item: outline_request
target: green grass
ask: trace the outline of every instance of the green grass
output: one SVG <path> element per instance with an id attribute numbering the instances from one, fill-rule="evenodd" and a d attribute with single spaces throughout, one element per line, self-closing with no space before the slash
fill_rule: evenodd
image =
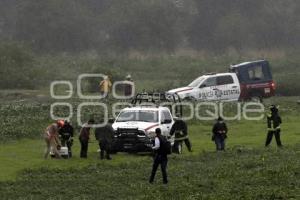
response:
<path id="1" fill-rule="evenodd" d="M 115 156 L 112 162 L 97 160 L 93 158 L 82 161 L 77 159 L 69 160 L 54 160 L 41 162 L 40 168 L 28 168 L 20 173 L 15 181 L 0 181 L 0 189 L 1 199 L 299 199 L 300 195 L 300 175 L 299 171 L 300 167 L 299 157 L 300 153 L 300 146 L 287 146 L 283 149 L 254 149 L 240 148 L 218 153 L 210 152 L 203 152 L 199 154 L 179 156 L 175 155 L 170 156 L 168 165 L 169 185 L 163 187 L 160 172 L 158 172 L 154 185 L 147 182 L 152 162 L 149 156 L 136 156 L 122 155 L 123 161 L 120 156 Z"/>
<path id="2" fill-rule="evenodd" d="M 279 104 L 283 121 L 282 128 L 282 141 L 285 147 L 281 149 L 276 148 L 274 140 L 270 148 L 265 149 L 264 145 L 266 134 L 266 128 L 265 119 L 258 121 L 238 121 L 228 122 L 229 131 L 227 142 L 227 151 L 222 153 L 215 153 L 215 147 L 211 139 L 211 128 L 214 121 L 200 122 L 193 119 L 189 124 L 189 133 L 193 146 L 193 153 L 188 153 L 185 148 L 183 155 L 170 155 L 168 168 L 170 184 L 166 187 L 161 184 L 161 175 L 159 171 L 154 185 L 149 185 L 147 181 L 151 168 L 152 161 L 149 155 L 135 155 L 120 153 L 113 155 L 113 161 L 101 161 L 97 152 L 98 144 L 94 139 L 90 142 L 88 159 L 79 159 L 79 143 L 76 135 L 73 152 L 75 156 L 70 160 L 43 159 L 43 153 L 45 145 L 40 135 L 50 121 L 48 116 L 50 101 L 46 99 L 36 99 L 28 98 L 21 102 L 17 100 L 11 101 L 2 100 L 0 117 L 6 123 L 1 133 L 2 142 L 0 146 L 0 189 L 1 199 L 154 199 L 156 195 L 160 199 L 300 199 L 299 171 L 300 167 L 299 158 L 300 154 L 299 137 L 300 133 L 298 115 L 300 108 L 296 103 L 297 97 L 276 97 L 265 101 L 265 105 Z M 78 100 L 72 98 L 72 103 L 78 105 Z M 65 187 L 69 189 L 60 189 Z"/>

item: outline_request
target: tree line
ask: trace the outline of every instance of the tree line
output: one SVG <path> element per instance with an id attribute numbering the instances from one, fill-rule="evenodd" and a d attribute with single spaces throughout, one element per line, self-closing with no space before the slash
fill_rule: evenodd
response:
<path id="1" fill-rule="evenodd" d="M 25 1 L 19 0 L 1 0 L 0 5 L 0 39 L 20 42 L 29 46 L 37 53 L 54 53 L 69 52 L 74 53 L 93 50 L 100 54 L 104 54 L 108 52 L 125 53 L 131 51 L 146 52 L 173 52 L 179 49 L 190 49 L 215 53 L 221 53 L 229 49 L 242 50 L 268 50 L 273 49 L 298 50 L 300 43 L 300 28 L 299 19 L 300 1 L 296 0 L 209 0 L 89 0 L 82 1 L 78 0 L 29 0 Z"/>

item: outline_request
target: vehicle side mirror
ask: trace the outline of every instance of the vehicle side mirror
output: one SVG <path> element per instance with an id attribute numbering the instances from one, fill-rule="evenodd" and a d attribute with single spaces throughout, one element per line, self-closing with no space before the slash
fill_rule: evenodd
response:
<path id="1" fill-rule="evenodd" d="M 108 121 L 110 124 L 114 123 L 115 119 L 113 118 L 109 118 Z"/>
<path id="2" fill-rule="evenodd" d="M 202 84 L 202 86 L 201 84 L 199 88 L 203 88 L 206 87 L 206 84 Z"/>
<path id="3" fill-rule="evenodd" d="M 162 124 L 169 124 L 173 121 L 170 119 L 165 119 L 165 120 L 160 123 Z"/>

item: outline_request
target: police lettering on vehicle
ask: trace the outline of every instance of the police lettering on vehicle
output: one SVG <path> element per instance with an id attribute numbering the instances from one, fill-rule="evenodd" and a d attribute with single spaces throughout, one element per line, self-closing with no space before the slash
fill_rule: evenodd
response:
<path id="1" fill-rule="evenodd" d="M 214 96 L 218 97 L 216 98 L 221 98 L 223 96 L 227 96 L 235 94 L 240 94 L 240 91 L 236 89 L 230 90 L 224 90 L 224 91 L 217 89 L 214 90 L 200 93 L 199 94 L 199 98 L 206 99 L 206 98 L 210 98 Z"/>

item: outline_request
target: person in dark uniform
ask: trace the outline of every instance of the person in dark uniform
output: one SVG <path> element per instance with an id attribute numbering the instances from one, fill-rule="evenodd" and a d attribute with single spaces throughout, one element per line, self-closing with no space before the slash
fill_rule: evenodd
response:
<path id="1" fill-rule="evenodd" d="M 228 130 L 226 124 L 223 120 L 222 117 L 219 117 L 213 127 L 212 131 L 213 135 L 212 136 L 212 140 L 215 142 L 216 146 L 216 150 L 219 151 L 224 151 L 225 149 L 225 139 L 227 138 L 227 134 Z"/>
<path id="2" fill-rule="evenodd" d="M 271 142 L 274 134 L 275 136 L 275 137 L 277 144 L 278 147 L 282 147 L 282 145 L 280 137 L 280 133 L 281 131 L 280 126 L 282 122 L 280 115 L 279 117 L 278 109 L 275 105 L 271 105 L 270 108 L 270 112 L 267 116 L 267 121 L 268 131 L 266 140 L 265 144 L 266 148 Z"/>
<path id="3" fill-rule="evenodd" d="M 59 133 L 61 141 L 62 146 L 66 146 L 68 147 L 68 151 L 69 157 L 72 157 L 72 153 L 71 149 L 73 144 L 73 128 L 71 124 L 66 120 L 65 119 L 63 127 L 59 130 Z"/>
<path id="4" fill-rule="evenodd" d="M 90 127 L 91 129 L 92 124 L 94 124 L 94 120 L 92 119 L 91 118 L 88 122 L 83 125 L 80 131 L 79 138 L 81 145 L 80 157 L 83 158 L 87 158 L 88 146 L 90 131 Z"/>
<path id="5" fill-rule="evenodd" d="M 163 141 L 165 141 L 165 140 L 161 134 L 161 129 L 159 128 L 158 127 L 155 131 L 156 135 L 155 140 L 155 144 L 152 148 L 155 152 L 152 169 L 151 176 L 150 175 L 149 183 L 153 183 L 156 172 L 159 165 L 161 166 L 161 169 L 163 177 L 163 183 L 166 184 L 168 183 L 167 173 L 166 169 L 167 169 L 168 158 L 167 157 L 167 153 L 163 147 Z"/>
<path id="6" fill-rule="evenodd" d="M 179 145 L 184 141 L 185 144 L 189 152 L 192 152 L 192 148 L 191 143 L 188 136 L 188 131 L 186 122 L 180 119 L 176 119 L 175 122 L 171 128 L 170 133 L 171 136 L 175 134 L 175 138 L 174 147 L 175 152 L 179 153 Z"/>
<path id="7" fill-rule="evenodd" d="M 105 157 L 106 159 L 111 160 L 110 153 L 112 142 L 112 141 L 114 137 L 114 130 L 112 127 L 111 123 L 107 123 L 105 126 L 96 128 L 95 131 L 95 136 L 96 138 L 99 142 L 100 152 L 100 159 L 104 159 L 104 154 L 106 154 Z"/>

